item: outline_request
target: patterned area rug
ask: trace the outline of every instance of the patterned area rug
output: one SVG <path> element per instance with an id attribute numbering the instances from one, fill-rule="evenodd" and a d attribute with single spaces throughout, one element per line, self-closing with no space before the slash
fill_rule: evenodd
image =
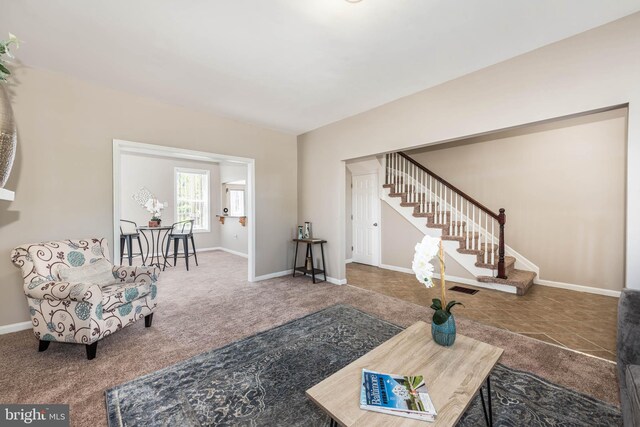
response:
<path id="1" fill-rule="evenodd" d="M 349 306 L 337 305 L 259 334 L 206 353 L 108 390 L 106 400 L 109 426 L 206 426 L 217 425 L 250 426 L 327 426 L 331 420 L 304 395 L 307 389 L 400 332 L 402 328 L 366 314 Z M 534 375 L 498 365 L 492 374 L 492 390 L 495 426 L 622 426 L 619 409 L 589 397 L 550 383 Z M 458 425 L 464 427 L 485 425 L 480 399 L 476 397 Z"/>

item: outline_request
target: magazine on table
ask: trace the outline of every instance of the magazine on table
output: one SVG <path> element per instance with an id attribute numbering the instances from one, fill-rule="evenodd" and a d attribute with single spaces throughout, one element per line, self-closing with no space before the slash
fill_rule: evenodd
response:
<path id="1" fill-rule="evenodd" d="M 423 376 L 405 376 L 381 373 L 363 369 L 360 402 L 361 409 L 401 416 L 409 418 L 427 421 L 434 421 L 437 413 L 429 396 Z"/>

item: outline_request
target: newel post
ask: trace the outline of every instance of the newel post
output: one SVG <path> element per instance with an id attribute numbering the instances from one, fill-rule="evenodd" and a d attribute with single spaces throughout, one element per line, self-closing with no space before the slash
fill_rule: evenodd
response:
<path id="1" fill-rule="evenodd" d="M 499 254 L 498 269 L 498 278 L 505 279 L 507 278 L 505 271 L 505 248 L 504 227 L 506 222 L 506 218 L 505 209 L 501 208 L 499 211 L 499 216 L 498 220 L 499 224 L 499 249 L 498 256 Z"/>

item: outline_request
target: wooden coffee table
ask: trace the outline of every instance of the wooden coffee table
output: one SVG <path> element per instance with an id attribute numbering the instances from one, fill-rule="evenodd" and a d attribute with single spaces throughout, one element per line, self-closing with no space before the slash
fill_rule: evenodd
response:
<path id="1" fill-rule="evenodd" d="M 307 396 L 332 417 L 332 425 L 353 426 L 452 426 L 456 424 L 476 394 L 480 391 L 486 423 L 492 425 L 492 416 L 490 392 L 490 374 L 504 350 L 462 335 L 458 335 L 453 347 L 442 347 L 432 341 L 431 334 L 431 327 L 424 322 L 418 322 L 311 388 L 305 392 Z M 361 373 L 363 368 L 381 372 L 405 375 L 424 375 L 429 394 L 437 411 L 436 422 L 431 423 L 359 409 Z M 481 389 L 485 381 L 488 397 L 487 405 Z"/>

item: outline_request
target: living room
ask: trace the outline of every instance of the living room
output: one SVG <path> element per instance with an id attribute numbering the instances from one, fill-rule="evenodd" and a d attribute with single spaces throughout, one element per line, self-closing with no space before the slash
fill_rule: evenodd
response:
<path id="1" fill-rule="evenodd" d="M 456 4 L 334 0 L 301 2 L 112 2 L 95 6 L 62 0 L 4 3 L 0 8 L 0 35 L 14 59 L 2 52 L 2 173 L 0 209 L 0 280 L 4 285 L 0 308 L 0 405 L 19 405 L 23 419 L 31 408 L 67 411 L 71 425 L 377 425 L 425 422 L 360 409 L 358 397 L 361 368 L 402 375 L 423 375 L 436 411 L 435 422 L 442 425 L 634 425 L 638 418 L 637 392 L 638 303 L 640 243 L 638 239 L 640 139 L 639 87 L 640 5 L 637 1 Z M 458 296 L 438 280 L 454 270 L 441 270 L 434 244 L 425 238 L 424 253 L 409 251 L 403 264 L 422 280 L 409 276 L 417 289 L 429 289 L 443 306 L 433 309 L 347 280 L 347 162 L 373 155 L 394 159 L 454 141 L 610 111 L 624 111 L 625 134 L 622 206 L 615 206 L 619 264 L 599 265 L 599 274 L 622 296 L 596 295 L 614 302 L 602 313 L 615 345 L 608 359 L 493 326 L 491 317 L 498 303 L 527 311 L 527 297 L 484 288 L 471 297 L 485 298 L 478 317 L 464 316 L 465 306 L 443 307 Z M 156 202 L 167 202 L 164 225 L 201 218 L 197 212 L 176 216 L 175 190 L 176 168 L 205 170 L 205 166 L 171 166 L 168 185 L 150 176 L 124 191 L 118 169 L 118 142 L 176 152 L 216 168 L 229 159 L 246 165 L 246 178 L 210 179 L 209 230 L 235 225 L 246 233 L 246 258 L 223 248 L 222 237 L 200 244 L 193 233 L 199 265 L 174 262 L 165 243 L 150 251 L 143 243 L 139 252 L 156 255 L 157 264 L 141 256 L 120 266 L 120 220 L 133 218 L 136 233 L 152 233 L 152 214 L 139 205 L 125 213 L 115 205 L 146 188 Z M 512 252 L 500 250 L 500 205 L 478 199 L 485 216 L 476 221 L 462 209 L 458 220 L 451 199 L 467 189 L 456 180 L 444 191 L 421 184 L 401 163 L 388 162 L 383 174 L 403 202 L 445 207 L 439 224 L 428 210 L 416 212 L 436 225 L 463 228 L 479 243 L 465 249 L 491 255 L 491 279 L 508 280 Z M 549 324 L 589 305 L 589 292 L 560 288 L 563 308 L 542 314 Z M 244 184 L 246 224 L 223 211 L 223 192 L 239 189 Z M 353 375 L 342 404 L 329 398 L 338 371 Z M 326 283 L 292 273 L 302 263 L 304 272 L 326 271 Z M 108 276 L 84 283 L 76 275 L 94 273 L 102 267 Z M 445 330 L 449 346 L 431 329 L 452 323 L 458 331 Z M 439 239 L 444 259 L 455 259 L 456 249 Z M 294 261 L 295 241 L 313 251 Z M 384 276 L 380 286 L 393 288 L 396 276 Z M 298 226 L 310 222 L 313 232 L 299 236 Z M 401 348 L 411 359 L 393 358 Z M 580 239 L 583 229 L 565 239 Z"/>

